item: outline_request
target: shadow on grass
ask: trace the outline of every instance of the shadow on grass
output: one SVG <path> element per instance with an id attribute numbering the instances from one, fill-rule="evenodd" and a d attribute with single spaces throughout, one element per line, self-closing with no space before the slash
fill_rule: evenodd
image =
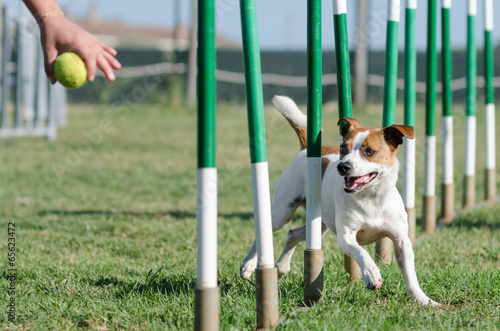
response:
<path id="1" fill-rule="evenodd" d="M 169 274 L 164 277 L 160 277 L 163 267 L 154 272 L 151 269 L 146 276 L 144 281 L 129 282 L 121 280 L 115 277 L 109 277 L 101 276 L 96 279 L 92 279 L 87 274 L 87 281 L 93 286 L 105 288 L 110 287 L 117 288 L 116 297 L 123 299 L 128 297 L 133 294 L 145 295 L 150 294 L 161 294 L 169 296 L 190 295 L 193 293 L 196 287 L 196 271 L 190 271 L 180 274 Z M 219 285 L 221 294 L 225 294 L 232 289 L 234 283 L 227 280 L 219 280 Z"/>
<path id="2" fill-rule="evenodd" d="M 38 212 L 39 216 L 58 215 L 85 216 L 85 215 L 98 216 L 103 216 L 107 217 L 119 215 L 124 216 L 142 217 L 151 218 L 156 218 L 171 217 L 180 220 L 188 218 L 196 218 L 196 213 L 191 211 L 182 210 L 160 211 L 151 212 L 145 211 L 110 210 L 87 210 L 45 210 Z M 253 220 L 253 213 L 241 212 L 236 212 L 234 213 L 218 213 L 219 217 L 227 219 L 238 218 L 244 220 Z"/>

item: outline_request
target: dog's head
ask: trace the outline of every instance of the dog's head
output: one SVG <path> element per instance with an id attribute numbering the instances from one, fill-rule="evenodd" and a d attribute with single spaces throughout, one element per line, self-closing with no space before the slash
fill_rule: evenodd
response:
<path id="1" fill-rule="evenodd" d="M 370 129 L 362 128 L 358 121 L 354 119 L 345 117 L 338 120 L 338 124 L 345 123 L 341 130 L 341 134 L 343 141 L 340 147 L 340 160 L 337 167 L 339 173 L 344 179 L 344 191 L 347 193 L 356 193 L 362 190 L 383 176 L 395 163 L 398 146 L 403 143 L 403 137 L 414 139 L 414 130 L 412 126 L 398 125 L 392 125 L 383 129 Z"/>

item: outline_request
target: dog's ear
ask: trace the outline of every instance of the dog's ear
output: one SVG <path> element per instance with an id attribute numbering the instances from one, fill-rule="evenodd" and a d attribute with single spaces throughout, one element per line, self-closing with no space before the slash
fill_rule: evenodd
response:
<path id="1" fill-rule="evenodd" d="M 345 138 L 346 135 L 351 131 L 357 128 L 361 127 L 361 126 L 357 120 L 352 118 L 346 117 L 344 117 L 338 120 L 337 125 L 341 125 L 341 136 Z M 341 124 L 344 123 L 343 125 Z"/>
<path id="2" fill-rule="evenodd" d="M 400 125 L 392 125 L 387 127 L 382 130 L 384 137 L 387 143 L 396 148 L 403 143 L 403 137 L 410 139 L 414 139 L 414 129 L 412 126 Z"/>

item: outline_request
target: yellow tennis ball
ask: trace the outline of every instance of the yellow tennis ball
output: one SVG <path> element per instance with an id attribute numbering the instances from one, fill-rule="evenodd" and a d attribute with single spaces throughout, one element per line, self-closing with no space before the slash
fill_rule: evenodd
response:
<path id="1" fill-rule="evenodd" d="M 61 84 L 67 88 L 77 88 L 83 86 L 87 81 L 87 71 L 85 63 L 83 59 L 77 54 L 68 50 L 57 57 L 54 67 L 54 71 L 55 77 Z"/>

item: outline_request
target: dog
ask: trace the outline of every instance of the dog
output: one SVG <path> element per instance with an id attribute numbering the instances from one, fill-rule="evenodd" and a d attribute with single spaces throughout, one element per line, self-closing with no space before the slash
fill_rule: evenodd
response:
<path id="1" fill-rule="evenodd" d="M 323 235 L 329 230 L 336 234 L 339 248 L 359 264 L 363 279 L 368 289 L 377 290 L 382 286 L 383 281 L 379 269 L 369 254 L 361 245 L 366 245 L 388 236 L 394 243 L 396 259 L 405 281 L 408 295 L 422 305 L 442 306 L 427 296 L 420 287 L 415 270 L 413 249 L 408 234 L 407 216 L 402 199 L 396 187 L 399 165 L 396 153 L 404 138 L 414 139 L 414 130 L 412 126 L 394 125 L 381 129 L 365 129 L 354 119 L 344 117 L 338 121 L 338 125 L 344 124 L 341 129 L 342 142 L 340 147 L 322 146 L 322 183 L 321 198 Z M 307 161 L 306 150 L 307 118 L 290 98 L 276 95 L 271 101 L 287 120 L 295 131 L 299 139 L 301 151 L 296 154 L 289 166 L 281 175 L 276 184 L 271 206 L 273 232 L 279 229 L 289 222 L 296 209 L 306 204 L 306 167 Z M 297 244 L 306 239 L 306 227 L 302 226 L 289 231 L 285 246 L 276 264 L 280 277 L 289 272 L 291 258 Z M 251 276 L 257 265 L 255 241 L 240 268 L 240 276 L 246 280 Z"/>

